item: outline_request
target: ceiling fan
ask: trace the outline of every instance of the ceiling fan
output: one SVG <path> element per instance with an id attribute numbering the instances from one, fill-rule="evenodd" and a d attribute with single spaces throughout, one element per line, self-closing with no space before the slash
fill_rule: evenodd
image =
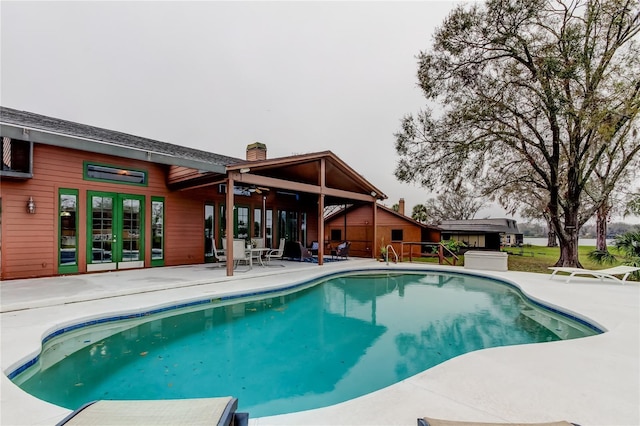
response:
<path id="1" fill-rule="evenodd" d="M 258 194 L 262 194 L 263 191 L 270 191 L 270 188 L 258 186 L 254 187 L 252 187 L 248 190 L 251 192 L 255 192 Z"/>

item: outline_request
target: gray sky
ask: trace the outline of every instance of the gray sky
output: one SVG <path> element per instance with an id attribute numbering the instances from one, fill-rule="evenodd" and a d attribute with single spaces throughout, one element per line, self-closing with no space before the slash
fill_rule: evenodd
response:
<path id="1" fill-rule="evenodd" d="M 405 197 L 408 215 L 415 204 L 424 203 L 431 195 L 417 186 L 397 182 L 393 174 L 397 159 L 393 137 L 404 114 L 417 111 L 426 103 L 417 85 L 417 53 L 429 48 L 434 30 L 458 2 L 431 1 L 395 2 L 246 2 L 242 1 L 154 2 L 20 2 L 2 1 L 0 5 L 1 23 L 1 104 L 5 106 L 242 158 L 247 144 L 257 141 L 267 144 L 269 158 L 319 151 L 330 150 L 388 195 L 388 207 Z M 477 217 L 503 217 L 504 213 L 499 207 L 482 210 Z"/>

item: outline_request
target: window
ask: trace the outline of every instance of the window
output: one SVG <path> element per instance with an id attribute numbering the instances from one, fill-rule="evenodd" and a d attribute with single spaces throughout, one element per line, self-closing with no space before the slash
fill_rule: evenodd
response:
<path id="1" fill-rule="evenodd" d="M 206 262 L 213 261 L 214 257 L 214 253 L 213 249 L 214 245 L 215 231 L 214 233 L 215 219 L 214 214 L 215 208 L 213 204 L 204 204 L 204 225 L 205 259 Z"/>
<path id="2" fill-rule="evenodd" d="M 147 186 L 147 174 L 145 171 L 126 169 L 103 165 L 86 162 L 84 164 L 85 179 L 90 180 L 105 181 L 121 183 L 144 186 Z"/>
<path id="3" fill-rule="evenodd" d="M 307 214 L 308 213 L 305 212 L 301 213 L 301 241 L 306 248 L 307 244 Z"/>
<path id="4" fill-rule="evenodd" d="M 223 247 L 222 245 L 222 241 L 226 236 L 226 206 L 223 204 L 220 205 L 219 226 L 219 231 L 220 243 L 217 247 Z"/>
<path id="5" fill-rule="evenodd" d="M 342 236 L 341 229 L 331 229 L 331 240 L 334 241 L 340 241 L 342 240 Z"/>
<path id="6" fill-rule="evenodd" d="M 272 235 L 273 227 L 273 212 L 271 209 L 267 209 L 269 210 L 266 210 L 266 220 L 265 229 L 266 245 L 269 249 L 270 248 L 272 247 L 271 243 L 273 234 Z"/>
<path id="7" fill-rule="evenodd" d="M 0 169 L 0 176 L 6 177 L 25 178 L 32 178 L 32 156 L 33 146 L 32 142 L 6 137 L 2 137 L 0 148 L 2 159 L 2 165 Z"/>
<path id="8" fill-rule="evenodd" d="M 164 198 L 160 197 L 152 197 L 151 222 L 151 254 L 152 266 L 164 266 Z"/>
<path id="9" fill-rule="evenodd" d="M 236 217 L 234 237 L 241 239 L 247 239 L 249 236 L 249 208 L 236 206 L 235 213 L 236 213 Z"/>
<path id="10" fill-rule="evenodd" d="M 122 249 L 122 261 L 137 261 L 144 260 L 142 247 L 143 213 L 143 204 L 142 200 L 133 198 L 126 198 L 122 200 L 122 232 L 120 237 Z"/>
<path id="11" fill-rule="evenodd" d="M 278 238 L 284 238 L 288 241 L 299 241 L 298 224 L 298 213 L 290 211 L 278 211 Z"/>
<path id="12" fill-rule="evenodd" d="M 78 190 L 70 189 L 60 189 L 59 192 L 59 252 L 59 273 L 71 273 L 78 272 L 78 260 L 77 256 L 78 250 L 77 242 L 78 230 L 77 212 L 78 200 Z"/>
<path id="13" fill-rule="evenodd" d="M 262 238 L 262 209 L 258 208 L 254 208 L 253 233 L 253 237 L 258 239 Z"/>
<path id="14" fill-rule="evenodd" d="M 391 232 L 391 240 L 394 241 L 403 241 L 403 230 L 401 229 L 392 229 Z"/>

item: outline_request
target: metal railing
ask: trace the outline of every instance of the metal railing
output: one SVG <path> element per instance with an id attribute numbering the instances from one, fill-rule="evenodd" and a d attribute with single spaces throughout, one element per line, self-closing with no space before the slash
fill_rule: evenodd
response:
<path id="1" fill-rule="evenodd" d="M 395 257 L 395 263 L 398 263 L 398 256 L 395 250 L 391 244 L 390 244 L 386 246 L 386 254 L 385 252 L 386 263 L 388 266 L 389 262 L 389 251 L 390 249 L 393 253 Z"/>
<path id="2" fill-rule="evenodd" d="M 459 257 L 440 242 L 401 242 L 401 259 L 405 258 L 404 252 L 405 254 L 404 246 L 409 245 L 408 256 L 409 262 L 413 262 L 413 252 L 412 247 L 416 245 L 420 246 L 420 257 L 437 257 L 440 265 L 446 263 L 455 266 L 459 258 Z M 426 246 L 429 251 L 423 252 L 421 248 Z"/>

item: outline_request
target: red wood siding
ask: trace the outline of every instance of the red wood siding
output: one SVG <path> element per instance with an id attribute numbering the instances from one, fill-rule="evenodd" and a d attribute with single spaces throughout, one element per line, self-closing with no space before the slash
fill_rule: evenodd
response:
<path id="1" fill-rule="evenodd" d="M 2 203 L 0 274 L 2 279 L 10 279 L 58 275 L 58 197 L 60 188 L 78 189 L 78 232 L 77 239 L 78 273 L 86 272 L 87 229 L 87 191 L 100 191 L 145 196 L 145 267 L 151 267 L 151 196 L 164 197 L 164 266 L 204 263 L 204 203 L 215 204 L 215 234 L 219 239 L 220 206 L 225 203 L 225 194 L 218 194 L 218 185 L 191 190 L 171 190 L 167 188 L 168 166 L 125 158 L 96 154 L 34 143 L 34 178 L 25 180 L 15 180 L 3 179 L 0 186 Z M 112 166 L 147 171 L 148 186 L 143 186 L 84 180 L 84 160 Z M 274 211 L 274 240 L 278 234 L 276 213 L 280 209 L 307 213 L 307 245 L 317 238 L 317 203 L 298 201 L 289 196 L 281 197 L 273 190 L 266 193 L 266 208 Z M 254 208 L 262 208 L 262 195 L 255 193 L 250 197 L 236 196 L 236 205 L 248 206 L 252 213 Z M 30 195 L 36 203 L 36 214 L 28 214 L 25 208 Z"/>
<path id="2" fill-rule="evenodd" d="M 202 237 L 203 229 L 202 192 L 169 192 L 166 186 L 166 166 L 118 157 L 89 153 L 84 151 L 61 148 L 35 143 L 34 148 L 33 178 L 22 181 L 3 179 L 1 188 L 2 206 L 2 244 L 1 273 L 2 279 L 8 279 L 56 275 L 58 271 L 58 189 L 63 188 L 78 189 L 78 272 L 86 272 L 86 226 L 87 190 L 140 195 L 145 196 L 145 265 L 150 267 L 151 228 L 151 196 L 165 197 L 165 265 L 173 265 L 202 262 L 204 257 Z M 84 164 L 85 160 L 117 167 L 145 170 L 148 174 L 148 186 L 141 186 L 84 180 Z M 25 205 L 30 195 L 36 203 L 36 214 L 27 214 Z"/>
<path id="3" fill-rule="evenodd" d="M 436 230 L 423 231 L 423 227 L 380 208 L 377 212 L 377 241 L 373 242 L 373 214 L 371 205 L 364 205 L 348 211 L 346 222 L 346 238 L 345 234 L 345 220 L 344 215 L 338 215 L 325 223 L 325 237 L 329 240 L 332 229 L 341 229 L 343 240 L 347 240 L 352 242 L 350 254 L 359 257 L 378 257 L 382 246 L 391 244 L 400 257 L 402 248 L 402 242 L 440 242 L 440 233 Z M 403 230 L 403 241 L 391 241 L 392 230 Z M 420 256 L 420 247 L 416 245 L 411 248 L 412 254 L 416 256 Z M 340 241 L 327 241 L 330 245 L 335 246 Z M 405 246 L 405 256 L 409 255 L 409 247 Z"/>

